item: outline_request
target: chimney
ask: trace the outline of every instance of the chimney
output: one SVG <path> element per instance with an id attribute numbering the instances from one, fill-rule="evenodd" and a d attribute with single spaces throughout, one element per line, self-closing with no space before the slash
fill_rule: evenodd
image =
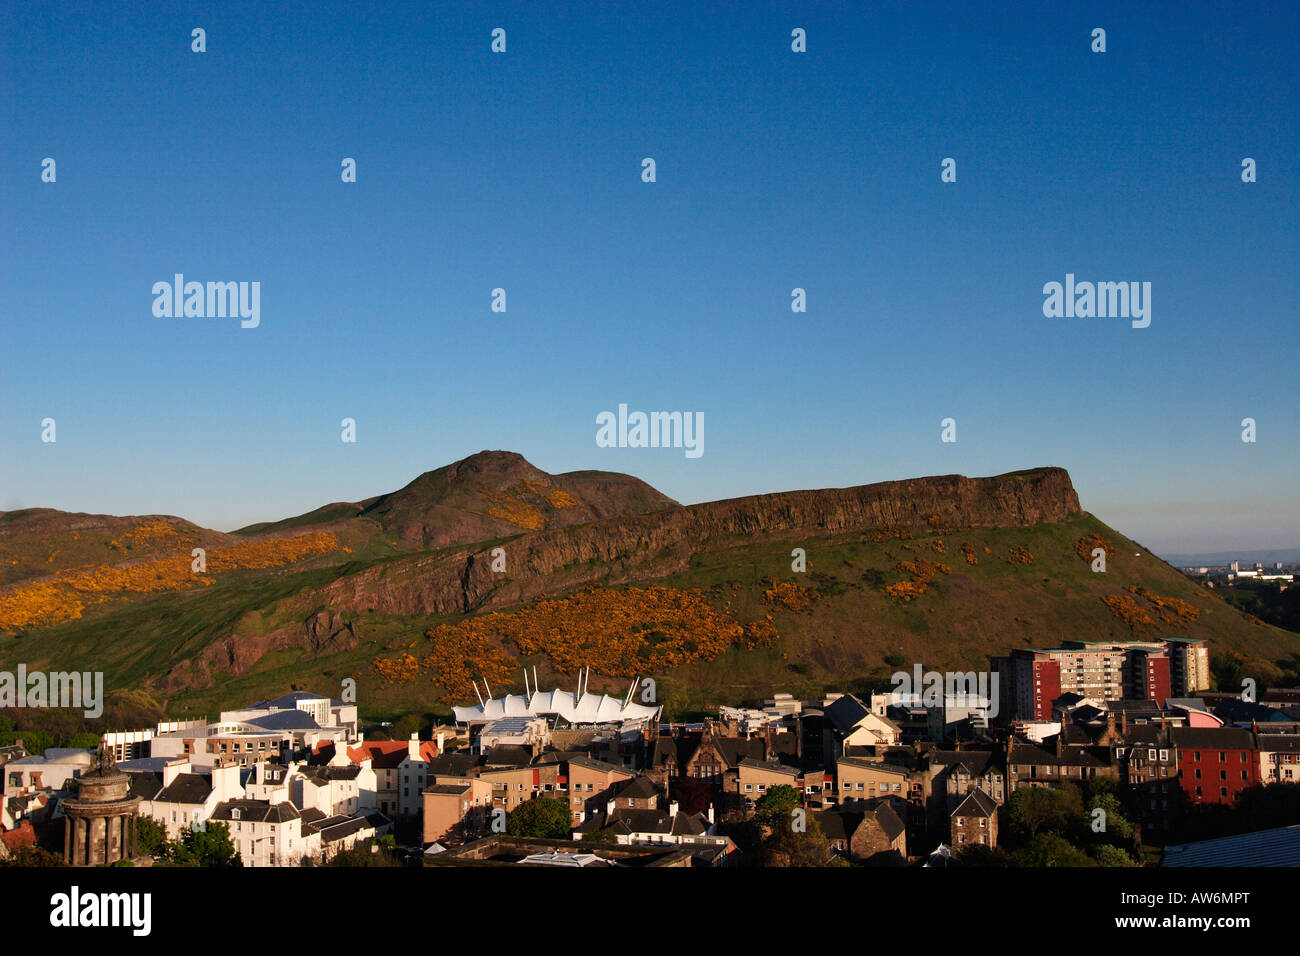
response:
<path id="1" fill-rule="evenodd" d="M 440 755 L 444 752 L 444 741 L 445 735 L 443 731 L 439 731 L 436 736 L 437 753 Z"/>
<path id="2" fill-rule="evenodd" d="M 678 815 L 679 809 L 679 805 L 678 801 L 674 800 L 669 803 L 668 811 L 670 817 L 674 818 Z"/>
<path id="3" fill-rule="evenodd" d="M 408 741 L 408 756 L 412 761 L 416 761 L 420 759 L 419 748 L 419 742 L 418 733 L 413 732 Z"/>
<path id="4" fill-rule="evenodd" d="M 227 762 L 214 765 L 212 771 L 212 788 L 215 792 L 217 802 L 243 797 L 244 792 L 239 782 L 240 778 L 240 765 L 236 762 Z"/>
<path id="5" fill-rule="evenodd" d="M 607 816 L 611 817 L 614 815 L 616 807 L 616 800 L 612 797 L 607 800 L 606 807 Z"/>
<path id="6" fill-rule="evenodd" d="M 189 771 L 190 767 L 188 760 L 184 758 L 178 758 L 165 765 L 163 771 L 163 786 L 167 787 L 181 774 Z"/>
<path id="7" fill-rule="evenodd" d="M 715 823 L 715 813 L 712 801 L 710 801 L 707 806 L 707 818 L 711 828 Z"/>

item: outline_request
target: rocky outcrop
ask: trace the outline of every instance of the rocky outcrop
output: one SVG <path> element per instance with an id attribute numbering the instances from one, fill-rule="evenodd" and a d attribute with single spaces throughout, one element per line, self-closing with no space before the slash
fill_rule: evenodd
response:
<path id="1" fill-rule="evenodd" d="M 650 514 L 624 516 L 523 535 L 505 544 L 506 574 L 492 573 L 490 550 L 471 548 L 440 557 L 419 556 L 367 569 L 332 582 L 321 594 L 331 608 L 405 615 L 459 613 L 519 605 L 572 587 L 598 583 L 612 585 L 684 571 L 694 553 L 754 538 L 792 539 L 802 533 L 821 536 L 932 524 L 949 528 L 1013 527 L 1066 520 L 1081 513 L 1077 496 L 1065 469 L 1043 468 L 996 477 L 972 479 L 956 475 L 890 482 L 850 488 L 768 494 L 678 508 Z"/>

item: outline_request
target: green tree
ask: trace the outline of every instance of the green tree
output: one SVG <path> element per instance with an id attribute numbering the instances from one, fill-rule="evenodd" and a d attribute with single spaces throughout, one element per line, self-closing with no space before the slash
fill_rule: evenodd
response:
<path id="1" fill-rule="evenodd" d="M 1116 867 L 1131 867 L 1136 865 L 1135 860 L 1119 847 L 1108 844 L 1101 844 L 1093 850 L 1093 857 L 1099 866 Z"/>
<path id="2" fill-rule="evenodd" d="M 383 847 L 374 841 L 367 840 L 357 844 L 350 848 L 333 854 L 327 861 L 326 866 L 345 867 L 377 867 L 386 868 L 399 867 L 404 865 L 399 855 L 394 848 Z"/>
<path id="3" fill-rule="evenodd" d="M 1132 844 L 1134 833 L 1133 824 L 1126 818 L 1124 807 L 1116 795 L 1108 793 L 1102 793 L 1093 798 L 1088 815 L 1090 822 L 1096 809 L 1104 810 L 1105 830 L 1095 833 L 1096 839 L 1104 843 L 1119 846 Z"/>
<path id="4" fill-rule="evenodd" d="M 764 867 L 817 867 L 829 865 L 831 858 L 830 846 L 818 822 L 811 815 L 805 818 L 806 828 L 794 828 L 788 815 L 785 824 L 774 827 L 770 835 L 763 840 L 762 849 Z"/>
<path id="5" fill-rule="evenodd" d="M 210 822 L 203 828 L 184 827 L 178 840 L 167 842 L 166 862 L 171 865 L 228 868 L 242 867 L 242 861 L 231 840 L 228 825 L 220 822 Z"/>
<path id="6" fill-rule="evenodd" d="M 0 866 L 29 867 L 52 867 L 65 865 L 62 856 L 37 846 L 20 846 L 14 850 L 8 858 L 0 859 Z"/>
<path id="7" fill-rule="evenodd" d="M 148 816 L 141 815 L 136 820 L 136 830 L 137 848 L 140 853 L 152 856 L 164 856 L 166 849 L 167 840 L 165 828 L 155 820 Z"/>
<path id="8" fill-rule="evenodd" d="M 418 734 L 421 728 L 420 718 L 413 714 L 406 714 L 396 721 L 391 729 L 392 740 L 401 741 L 409 740 L 412 733 Z"/>
<path id="9" fill-rule="evenodd" d="M 42 755 L 46 749 L 54 746 L 54 739 L 49 733 L 40 730 L 28 729 L 13 731 L 0 735 L 0 744 L 11 745 L 21 739 L 24 747 L 28 754 L 36 756 Z"/>
<path id="10" fill-rule="evenodd" d="M 1012 854 L 1013 865 L 1020 867 L 1046 867 L 1050 866 L 1083 867 L 1096 865 L 1092 859 L 1085 853 L 1061 837 L 1053 833 L 1040 833 L 1031 840 L 1029 844 Z"/>
<path id="11" fill-rule="evenodd" d="M 1024 838 L 1032 840 L 1043 831 L 1057 833 L 1063 833 L 1082 819 L 1082 800 L 1079 790 L 1070 784 L 1059 789 L 1054 788 L 1022 787 L 1014 792 L 1007 805 L 1007 815 L 1017 833 Z"/>
<path id="12" fill-rule="evenodd" d="M 511 835 L 529 837 L 561 839 L 569 837 L 571 832 L 572 814 L 567 800 L 555 798 L 540 797 L 523 802 L 507 816 L 507 833 Z"/>
<path id="13" fill-rule="evenodd" d="M 87 732 L 80 732 L 70 736 L 66 745 L 68 748 L 87 749 L 96 749 L 100 746 L 102 739 L 99 735 Z"/>
<path id="14" fill-rule="evenodd" d="M 770 788 L 756 803 L 753 817 L 760 825 L 777 829 L 784 827 L 788 828 L 791 821 L 791 811 L 800 806 L 801 800 L 798 792 L 793 786 L 781 784 Z"/>
<path id="15" fill-rule="evenodd" d="M 954 854 L 953 860 L 957 865 L 967 867 L 994 867 L 1005 868 L 1011 865 L 1010 857 L 1004 849 L 981 844 L 970 844 L 963 847 Z"/>
<path id="16" fill-rule="evenodd" d="M 612 827 L 604 827 L 583 835 L 583 842 L 601 844 L 612 845 L 617 843 L 617 835 L 615 831 Z"/>

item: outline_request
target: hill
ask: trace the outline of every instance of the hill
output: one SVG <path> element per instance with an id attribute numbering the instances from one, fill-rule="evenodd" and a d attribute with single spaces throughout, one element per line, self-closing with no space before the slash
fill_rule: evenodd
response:
<path id="1" fill-rule="evenodd" d="M 146 691 L 177 706 L 210 712 L 296 685 L 336 693 L 343 677 L 355 677 L 364 712 L 371 716 L 440 711 L 472 694 L 468 681 L 487 675 L 499 693 L 527 664 L 547 680 L 568 683 L 579 665 L 594 668 L 593 689 L 625 690 L 631 676 L 655 676 L 663 699 L 676 710 L 761 697 L 779 689 L 811 694 L 881 681 L 894 657 L 942 669 L 985 666 L 988 655 L 1075 638 L 1099 640 L 1176 636 L 1209 638 L 1213 654 L 1235 654 L 1238 664 L 1276 668 L 1300 650 L 1300 638 L 1244 616 L 1155 556 L 1083 511 L 1066 471 L 1044 467 L 988 478 L 945 476 L 846 488 L 788 492 L 682 506 L 629 476 L 590 471 L 548 476 L 511 452 L 485 452 L 421 476 L 400 490 L 355 504 L 339 504 L 216 539 L 204 580 L 144 564 L 170 586 L 67 593 L 83 605 L 76 615 L 31 623 L 0 644 L 0 668 L 103 669 L 107 687 Z M 0 627 L 16 593 L 86 582 L 84 569 L 69 577 L 24 578 L 0 591 Z M 1108 552 L 1105 573 L 1090 568 L 1095 547 Z M 803 549 L 807 570 L 794 570 L 794 549 Z M 24 547 L 32 553 L 41 535 L 28 531 Z"/>

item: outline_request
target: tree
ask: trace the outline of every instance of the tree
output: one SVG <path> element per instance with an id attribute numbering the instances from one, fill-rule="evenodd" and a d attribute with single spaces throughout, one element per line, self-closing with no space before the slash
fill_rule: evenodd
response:
<path id="1" fill-rule="evenodd" d="M 142 815 L 137 818 L 136 825 L 137 850 L 141 853 L 152 856 L 160 856 L 164 854 L 167 842 L 167 838 L 165 828 L 151 817 Z"/>
<path id="2" fill-rule="evenodd" d="M 339 867 L 381 867 L 385 868 L 400 867 L 404 865 L 394 848 L 381 847 L 377 842 L 367 840 L 357 844 L 350 848 L 333 854 L 324 865 Z"/>
<path id="3" fill-rule="evenodd" d="M 806 817 L 806 829 L 795 829 L 787 816 L 785 825 L 776 826 L 762 844 L 764 867 L 814 867 L 829 865 L 831 858 L 830 847 L 818 822 L 812 816 Z"/>
<path id="4" fill-rule="evenodd" d="M 516 807 L 507 817 L 507 833 L 516 836 L 556 839 L 568 838 L 571 832 L 572 812 L 566 800 L 555 798 L 539 797 L 525 802 Z"/>
<path id="5" fill-rule="evenodd" d="M 1132 843 L 1134 831 L 1131 823 L 1125 815 L 1124 808 L 1119 799 L 1114 794 L 1102 793 L 1093 798 L 1089 815 L 1090 821 L 1095 810 L 1100 809 L 1104 811 L 1105 829 L 1095 833 L 1095 838 L 1101 842 L 1118 846 Z"/>
<path id="6" fill-rule="evenodd" d="M 783 784 L 772 787 L 755 803 L 754 819 L 762 826 L 775 829 L 788 828 L 791 820 L 791 811 L 800 806 L 801 800 L 799 793 L 793 786 Z"/>
<path id="7" fill-rule="evenodd" d="M 419 718 L 413 714 L 407 714 L 396 721 L 391 729 L 392 740 L 405 741 L 410 739 L 412 733 L 418 734 L 421 726 Z"/>
<path id="8" fill-rule="evenodd" d="M 993 867 L 1004 868 L 1011 866 L 1010 857 L 1003 849 L 981 844 L 969 844 L 958 850 L 953 859 L 957 865 L 965 867 Z"/>
<path id="9" fill-rule="evenodd" d="M 11 731 L 0 735 L 0 745 L 11 745 L 22 739 L 24 748 L 29 755 L 39 756 L 47 749 L 54 746 L 54 739 L 48 732 L 32 729 Z"/>
<path id="10" fill-rule="evenodd" d="M 591 843 L 612 845 L 618 843 L 616 831 L 611 827 L 603 827 L 583 835 L 583 843 Z"/>
<path id="11" fill-rule="evenodd" d="M 243 863 L 231 840 L 228 825 L 220 822 L 210 822 L 203 828 L 184 827 L 178 840 L 167 842 L 166 860 L 169 865 L 225 868 L 242 867 Z"/>
<path id="12" fill-rule="evenodd" d="M 1072 822 L 1078 822 L 1082 817 L 1082 802 L 1079 790 L 1071 785 L 1059 789 L 1031 787 L 1022 787 L 1014 792 L 1007 805 L 1008 816 L 1014 828 L 1022 835 L 1032 840 L 1042 831 L 1061 833 L 1067 830 Z"/>
<path id="13" fill-rule="evenodd" d="M 46 867 L 65 866 L 64 860 L 61 855 L 53 853 L 38 846 L 19 846 L 6 858 L 0 859 L 0 866 L 33 867 Z"/>
<path id="14" fill-rule="evenodd" d="M 97 734 L 86 732 L 81 732 L 72 735 L 68 740 L 66 747 L 80 749 L 96 749 L 100 746 L 102 738 Z"/>
<path id="15" fill-rule="evenodd" d="M 1116 867 L 1129 867 L 1136 866 L 1136 862 L 1121 848 L 1107 844 L 1102 844 L 1094 849 L 1093 856 L 1099 866 Z"/>
<path id="16" fill-rule="evenodd" d="M 1028 845 L 1012 854 L 1013 865 L 1020 867 L 1046 867 L 1050 866 L 1083 867 L 1097 865 L 1085 853 L 1058 835 L 1051 833 L 1041 833 L 1032 839 Z"/>

